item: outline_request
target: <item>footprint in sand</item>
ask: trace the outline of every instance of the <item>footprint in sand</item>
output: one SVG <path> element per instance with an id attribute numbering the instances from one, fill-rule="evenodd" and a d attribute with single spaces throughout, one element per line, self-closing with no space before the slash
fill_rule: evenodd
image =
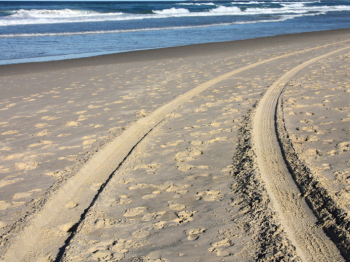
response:
<path id="1" fill-rule="evenodd" d="M 135 231 L 132 235 L 134 238 L 139 239 L 145 238 L 151 235 L 152 234 L 148 231 L 140 230 L 142 231 Z"/>
<path id="2" fill-rule="evenodd" d="M 7 160 L 11 160 L 20 158 L 24 156 L 24 155 L 20 153 L 18 154 L 13 154 L 9 155 L 3 159 Z"/>
<path id="3" fill-rule="evenodd" d="M 125 217 L 132 217 L 137 216 L 145 212 L 148 209 L 145 207 L 135 207 L 137 208 L 128 209 L 124 214 Z"/>
<path id="4" fill-rule="evenodd" d="M 70 201 L 65 204 L 65 208 L 70 209 L 72 209 L 78 206 L 79 204 L 77 202 L 73 201 Z"/>
<path id="5" fill-rule="evenodd" d="M 305 140 L 306 141 L 311 142 L 315 142 L 319 140 L 320 139 L 316 136 L 310 135 L 311 136 L 307 136 Z"/>
<path id="6" fill-rule="evenodd" d="M 216 190 L 209 190 L 205 191 L 202 191 L 197 193 L 197 200 L 201 200 L 213 202 L 211 201 L 221 201 L 224 197 L 224 196 L 220 190 L 214 191 Z"/>
<path id="7" fill-rule="evenodd" d="M 1 201 L 0 202 L 0 210 L 4 210 L 10 207 L 17 207 L 22 205 L 26 203 L 22 201 L 14 202 L 16 201 L 14 201 L 10 203 L 11 202 Z"/>
<path id="8" fill-rule="evenodd" d="M 9 147 L 2 147 L 1 149 L 0 147 L 0 151 L 9 151 L 12 149 Z"/>
<path id="9" fill-rule="evenodd" d="M 155 170 L 161 165 L 158 163 L 152 163 L 150 164 L 142 164 L 135 167 L 134 170 L 150 169 L 155 169 Z"/>
<path id="10" fill-rule="evenodd" d="M 60 134 L 56 137 L 61 137 L 70 136 L 72 134 Z"/>
<path id="11" fill-rule="evenodd" d="M 1 221 L 0 222 L 0 229 L 4 228 L 7 224 L 5 222 Z"/>
<path id="12" fill-rule="evenodd" d="M 55 117 L 49 116 L 45 116 L 40 119 L 50 121 L 58 119 L 62 118 L 60 117 Z"/>
<path id="13" fill-rule="evenodd" d="M 312 120 L 308 119 L 303 119 L 298 122 L 302 123 L 306 123 L 311 124 L 314 122 Z"/>
<path id="14" fill-rule="evenodd" d="M 8 108 L 12 107 L 16 105 L 16 103 L 13 103 L 9 104 L 5 107 Z"/>
<path id="15" fill-rule="evenodd" d="M 332 121 L 328 121 L 330 122 L 321 122 L 320 125 L 330 125 L 335 123 Z"/>
<path id="16" fill-rule="evenodd" d="M 186 208 L 186 206 L 182 204 L 174 203 L 176 202 L 169 201 L 168 204 L 169 208 L 176 211 L 180 211 Z"/>
<path id="17" fill-rule="evenodd" d="M 161 212 L 149 213 L 145 215 L 142 217 L 142 221 L 148 221 L 155 220 L 162 217 L 165 213 L 166 215 L 166 212 L 162 211 Z"/>
<path id="18" fill-rule="evenodd" d="M 206 230 L 205 228 L 197 228 L 199 229 L 194 229 L 190 230 L 188 234 L 187 239 L 191 241 L 197 240 Z"/>
<path id="19" fill-rule="evenodd" d="M 178 166 L 178 169 L 181 171 L 187 171 L 193 168 L 193 166 L 191 165 L 186 164 L 182 164 Z"/>
<path id="20" fill-rule="evenodd" d="M 59 157 L 58 160 L 62 160 L 73 161 L 75 162 L 78 158 L 77 159 L 77 155 L 66 155 L 68 156 Z"/>
<path id="21" fill-rule="evenodd" d="M 329 155 L 334 156 L 338 154 L 337 150 L 332 150 L 326 153 Z"/>
<path id="22" fill-rule="evenodd" d="M 1 180 L 0 183 L 0 188 L 5 187 L 5 186 L 13 184 L 17 182 L 16 180 Z"/>
<path id="23" fill-rule="evenodd" d="M 33 189 L 35 190 L 31 190 L 27 192 L 17 193 L 13 196 L 13 200 L 14 199 L 26 198 L 32 196 L 33 193 L 43 191 L 40 189 Z"/>
<path id="24" fill-rule="evenodd" d="M 211 133 L 211 135 L 220 133 L 225 129 L 219 129 L 215 130 L 211 130 L 209 133 L 210 135 Z"/>
<path id="25" fill-rule="evenodd" d="M 214 137 L 216 138 L 207 141 L 207 143 L 212 144 L 210 143 L 215 143 L 215 142 L 228 140 L 228 138 L 226 137 Z"/>
<path id="26" fill-rule="evenodd" d="M 198 108 L 193 111 L 197 113 L 200 112 L 204 112 L 208 110 L 205 108 Z"/>
<path id="27" fill-rule="evenodd" d="M 69 121 L 65 123 L 67 124 L 63 125 L 67 127 L 79 126 L 81 124 L 79 122 L 73 121 Z"/>
<path id="28" fill-rule="evenodd" d="M 37 136 L 48 136 L 52 133 L 50 132 L 49 131 L 45 129 L 46 130 L 41 131 L 37 133 Z"/>
<path id="29" fill-rule="evenodd" d="M 46 123 L 39 123 L 34 126 L 37 128 L 42 128 L 48 126 L 48 124 Z"/>
<path id="30" fill-rule="evenodd" d="M 11 203 L 4 201 L 0 201 L 0 210 L 4 210 L 10 207 L 11 205 Z"/>
<path id="31" fill-rule="evenodd" d="M 312 156 L 320 156 L 323 154 L 320 152 L 321 151 L 313 148 L 311 148 L 307 150 L 307 155 Z"/>
<path id="32" fill-rule="evenodd" d="M 231 240 L 225 239 L 223 240 L 212 244 L 212 247 L 208 249 L 211 252 L 216 252 L 217 256 L 223 257 L 230 256 L 231 254 L 230 250 L 229 252 L 229 246 L 230 248 L 233 244 Z"/>
<path id="33" fill-rule="evenodd" d="M 35 143 L 28 146 L 29 147 L 36 147 L 45 145 L 49 145 L 53 143 L 53 141 L 41 140 L 40 139 L 39 143 Z"/>
<path id="34" fill-rule="evenodd" d="M 157 196 L 157 194 L 147 194 L 149 195 L 145 195 L 141 198 L 144 199 L 150 199 L 158 197 Z"/>
<path id="35" fill-rule="evenodd" d="M 89 109 L 93 109 L 103 107 L 100 105 L 89 105 L 88 107 Z"/>
<path id="36" fill-rule="evenodd" d="M 205 174 L 195 175 L 187 176 L 186 179 L 188 180 L 192 180 L 201 179 L 201 181 L 203 181 L 202 179 L 206 177 L 208 177 L 212 175 L 208 173 Z"/>
<path id="37" fill-rule="evenodd" d="M 32 162 L 16 163 L 14 165 L 14 169 L 19 170 L 32 170 L 37 168 L 39 164 L 39 163 L 34 161 Z"/>
<path id="38" fill-rule="evenodd" d="M 201 141 L 196 140 L 194 141 L 189 142 L 194 146 L 199 146 L 203 144 L 203 142 Z"/>
<path id="39" fill-rule="evenodd" d="M 116 201 L 117 204 L 122 205 L 129 204 L 133 202 L 133 200 L 129 198 L 131 197 L 127 195 L 120 195 L 120 199 L 119 197 Z"/>
<path id="40" fill-rule="evenodd" d="M 193 160 L 197 156 L 199 156 L 203 154 L 203 152 L 202 151 L 198 149 L 188 148 L 187 151 L 179 152 L 175 155 L 175 160 L 178 162 L 184 162 Z"/>
<path id="41" fill-rule="evenodd" d="M 347 142 L 342 142 L 336 145 L 336 149 L 337 148 L 339 153 L 343 153 L 350 150 L 350 141 L 345 141 Z"/>
<path id="42" fill-rule="evenodd" d="M 191 185 L 187 184 L 183 185 L 179 185 L 173 184 L 169 186 L 169 184 L 165 184 L 157 187 L 161 190 L 165 190 L 167 192 L 176 192 L 178 194 L 179 192 L 179 194 L 187 190 L 184 189 L 191 187 Z"/>
<path id="43" fill-rule="evenodd" d="M 209 126 L 216 127 L 218 127 L 222 125 L 222 123 L 217 122 L 213 122 L 209 124 Z"/>
<path id="44" fill-rule="evenodd" d="M 87 139 L 89 140 L 84 140 L 82 143 L 82 145 L 87 146 L 85 145 L 90 145 L 97 141 L 97 139 Z"/>
<path id="45" fill-rule="evenodd" d="M 51 172 L 45 173 L 45 175 L 46 175 L 58 178 L 58 177 L 62 177 L 63 172 L 61 171 L 53 171 Z"/>
<path id="46" fill-rule="evenodd" d="M 193 221 L 193 215 L 199 211 L 179 211 L 181 212 L 176 212 L 175 214 L 177 217 L 178 218 L 173 221 L 179 224 L 182 224 L 187 223 Z"/>
<path id="47" fill-rule="evenodd" d="M 16 130 L 11 130 L 1 133 L 1 135 L 11 135 L 20 133 Z"/>
<path id="48" fill-rule="evenodd" d="M 184 142 L 184 140 L 176 140 L 178 141 L 167 142 L 167 143 L 160 146 L 161 147 L 165 148 L 168 147 L 173 147 L 178 145 L 182 142 Z"/>

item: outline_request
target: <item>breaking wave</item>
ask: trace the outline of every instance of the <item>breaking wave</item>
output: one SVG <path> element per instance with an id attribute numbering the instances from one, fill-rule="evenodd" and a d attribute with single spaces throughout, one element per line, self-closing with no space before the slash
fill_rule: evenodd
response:
<path id="1" fill-rule="evenodd" d="M 168 9 L 158 10 L 153 10 L 151 14 L 121 13 L 123 12 L 101 12 L 85 10 L 61 9 L 63 10 L 39 10 L 35 9 L 27 10 L 19 9 L 21 10 L 11 11 L 10 15 L 0 17 L 0 26 L 39 24 L 72 23 L 95 22 L 151 19 L 175 17 L 232 16 L 268 15 L 303 14 L 324 14 L 331 11 L 343 11 L 350 10 L 350 6 L 341 5 L 337 6 L 306 6 L 304 2 L 292 3 L 294 2 L 278 2 L 281 7 L 256 7 L 252 6 L 247 8 L 241 8 L 239 6 L 225 6 L 221 5 L 199 11 L 192 11 L 186 8 L 177 8 L 173 7 Z M 252 4 L 257 2 L 248 2 Z"/>

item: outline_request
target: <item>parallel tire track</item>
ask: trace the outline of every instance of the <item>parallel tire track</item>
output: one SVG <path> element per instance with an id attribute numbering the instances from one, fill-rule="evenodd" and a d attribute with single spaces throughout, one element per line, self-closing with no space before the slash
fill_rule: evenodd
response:
<path id="1" fill-rule="evenodd" d="M 286 73 L 275 82 L 271 86 L 261 100 L 258 107 L 254 118 L 253 133 L 259 169 L 266 184 L 266 187 L 272 201 L 275 209 L 279 214 L 281 221 L 297 250 L 299 256 L 305 261 L 344 261 L 339 251 L 334 244 L 317 225 L 317 220 L 305 201 L 303 197 L 300 196 L 300 192 L 287 167 L 279 143 L 276 132 L 276 113 L 278 100 L 287 82 L 302 69 L 320 60 L 332 55 L 350 48 L 346 47 L 314 58 L 299 65 Z"/>
<path id="2" fill-rule="evenodd" d="M 54 196 L 47 201 L 45 205 L 28 224 L 11 242 L 5 254 L 1 258 L 6 261 L 37 261 L 40 259 L 55 258 L 60 251 L 60 248 L 65 246 L 65 242 L 75 230 L 81 221 L 81 216 L 89 209 L 101 190 L 112 174 L 120 165 L 138 143 L 171 112 L 195 96 L 219 82 L 244 71 L 275 60 L 310 51 L 319 49 L 333 45 L 342 44 L 349 41 L 341 41 L 343 42 L 334 43 L 307 49 L 279 56 L 255 63 L 230 72 L 208 81 L 181 95 L 170 102 L 154 111 L 146 117 L 139 120 L 121 135 L 111 142 L 102 150 L 94 155 L 77 173 L 74 177 L 70 178 L 66 184 L 62 186 Z"/>

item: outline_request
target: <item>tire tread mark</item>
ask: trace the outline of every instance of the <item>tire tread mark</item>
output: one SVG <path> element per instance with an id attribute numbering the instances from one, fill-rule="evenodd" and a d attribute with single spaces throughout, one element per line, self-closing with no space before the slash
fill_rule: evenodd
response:
<path id="1" fill-rule="evenodd" d="M 279 214 L 281 221 L 290 237 L 297 250 L 299 256 L 306 261 L 343 261 L 342 257 L 334 244 L 317 225 L 317 220 L 304 199 L 300 196 L 300 192 L 287 167 L 282 152 L 277 136 L 276 130 L 277 104 L 280 96 L 287 82 L 301 70 L 306 67 L 320 60 L 342 51 L 350 48 L 350 47 L 345 47 L 314 58 L 303 63 L 289 71 L 272 84 L 260 102 L 257 109 L 253 125 L 253 133 L 259 168 L 274 207 Z"/>
<path id="2" fill-rule="evenodd" d="M 289 170 L 297 184 L 298 187 L 310 207 L 314 212 L 318 219 L 320 225 L 337 246 L 346 261 L 350 261 L 350 222 L 345 211 L 338 207 L 324 185 L 320 183 L 304 161 L 299 158 L 288 135 L 287 131 L 284 124 L 285 123 L 282 110 L 283 106 L 282 96 L 281 95 L 278 105 L 278 112 L 277 131 L 276 131 L 285 161 Z"/>

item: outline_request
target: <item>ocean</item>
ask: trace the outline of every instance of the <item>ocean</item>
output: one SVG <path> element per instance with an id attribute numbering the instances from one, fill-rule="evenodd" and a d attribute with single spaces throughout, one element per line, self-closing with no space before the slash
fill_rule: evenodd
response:
<path id="1" fill-rule="evenodd" d="M 77 2 L 29 1 L 0 1 L 0 64 L 7 64 L 46 61 L 93 56 L 103 54 L 205 43 L 238 40 L 295 33 L 335 29 L 350 28 L 350 1 L 299 1 L 183 1 L 153 2 L 149 1 L 135 2 L 103 2 L 81 1 Z"/>

